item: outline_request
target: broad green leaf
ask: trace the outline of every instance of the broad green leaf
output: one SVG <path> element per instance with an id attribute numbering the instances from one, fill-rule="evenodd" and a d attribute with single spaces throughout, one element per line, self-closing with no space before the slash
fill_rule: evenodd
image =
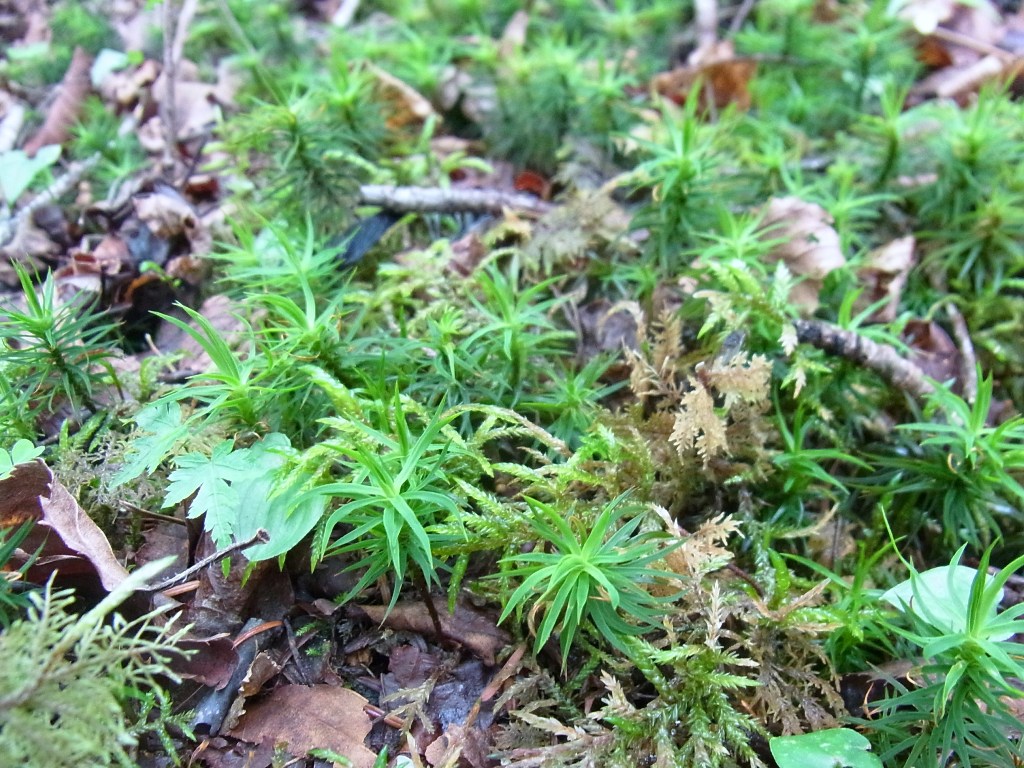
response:
<path id="1" fill-rule="evenodd" d="M 286 553 L 306 536 L 322 517 L 326 504 L 326 496 L 300 493 L 304 477 L 294 478 L 288 487 L 278 488 L 277 475 L 286 462 L 285 454 L 291 447 L 287 436 L 273 432 L 247 450 L 250 466 L 245 478 L 234 485 L 238 490 L 238 504 L 231 526 L 237 540 L 245 540 L 262 528 L 270 534 L 270 540 L 265 544 L 259 544 L 246 549 L 243 554 L 251 561 L 270 559 Z"/>
<path id="2" fill-rule="evenodd" d="M 871 753 L 868 739 L 856 731 L 845 728 L 836 728 L 806 734 L 771 738 L 769 744 L 771 753 L 780 768 L 882 768 L 882 763 L 879 757 Z"/>
<path id="3" fill-rule="evenodd" d="M 942 633 L 963 633 L 967 631 L 968 606 L 972 584 L 978 573 L 976 569 L 960 565 L 949 565 L 930 569 L 914 575 L 909 579 L 886 591 L 880 598 L 902 611 L 911 612 Z M 1011 634 L 999 633 L 988 638 L 994 640 L 1007 640 Z M 995 619 L 996 606 L 994 606 L 987 619 Z M 986 577 L 988 583 L 992 577 Z M 1002 593 L 1001 589 L 999 595 L 1001 601 Z"/>
<path id="4" fill-rule="evenodd" d="M 43 453 L 44 448 L 35 446 L 31 441 L 24 439 L 18 439 L 11 448 L 9 452 L 0 448 L 0 480 L 6 479 L 12 473 L 15 466 L 35 460 Z"/>
<path id="5" fill-rule="evenodd" d="M 234 531 L 234 521 L 237 516 L 239 507 L 239 493 L 230 483 L 245 479 L 247 465 L 247 450 L 234 451 L 231 440 L 225 440 L 215 448 L 210 458 L 195 452 L 175 458 L 176 469 L 170 475 L 163 507 L 170 507 L 195 494 L 189 506 L 188 517 L 195 518 L 207 515 L 204 524 L 218 546 L 227 546 Z"/>
<path id="6" fill-rule="evenodd" d="M 60 145 L 47 145 L 38 150 L 34 157 L 29 158 L 23 150 L 9 150 L 0 154 L 0 191 L 8 205 L 13 205 L 21 195 L 31 184 L 37 175 L 55 163 L 60 156 L 61 150 Z"/>
<path id="7" fill-rule="evenodd" d="M 260 529 L 266 530 L 271 538 L 268 542 L 250 547 L 243 554 L 251 561 L 270 559 L 286 553 L 311 531 L 324 512 L 326 500 L 322 495 L 300 493 L 304 477 L 292 478 L 290 485 L 279 488 L 278 474 L 286 462 L 285 453 L 292 449 L 287 436 L 273 432 L 251 447 L 234 450 L 231 440 L 222 442 L 208 458 L 197 452 L 175 458 L 176 469 L 171 475 L 163 506 L 171 506 L 195 494 L 189 506 L 189 517 L 205 516 L 204 526 L 219 547 L 250 538 Z"/>

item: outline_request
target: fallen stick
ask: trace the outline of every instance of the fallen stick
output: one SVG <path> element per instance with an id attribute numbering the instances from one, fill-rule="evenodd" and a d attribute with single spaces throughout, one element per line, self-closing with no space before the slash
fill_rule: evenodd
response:
<path id="1" fill-rule="evenodd" d="M 376 206 L 397 212 L 434 213 L 447 213 L 464 212 L 481 214 L 488 213 L 499 214 L 506 208 L 539 215 L 549 212 L 555 206 L 531 195 L 494 189 L 457 189 L 433 187 L 407 187 L 376 185 L 364 185 L 359 188 L 359 200 L 361 204 Z"/>
<path id="2" fill-rule="evenodd" d="M 892 385 L 920 399 L 934 391 L 934 386 L 927 379 L 923 371 L 915 364 L 901 357 L 892 347 L 877 343 L 859 334 L 822 321 L 812 320 L 794 320 L 799 341 L 856 363 L 878 374 Z"/>

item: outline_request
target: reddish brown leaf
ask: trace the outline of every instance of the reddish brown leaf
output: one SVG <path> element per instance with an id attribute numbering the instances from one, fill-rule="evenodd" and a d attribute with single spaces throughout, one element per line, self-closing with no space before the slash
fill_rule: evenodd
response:
<path id="1" fill-rule="evenodd" d="M 489 665 L 494 665 L 496 653 L 510 642 L 510 637 L 505 631 L 498 628 L 491 617 L 462 603 L 457 604 L 454 615 L 449 614 L 444 600 L 434 599 L 444 638 L 457 642 L 470 649 Z M 355 606 L 373 621 L 396 630 L 406 630 L 429 636 L 436 635 L 430 614 L 423 602 L 398 603 L 388 614 L 387 606 Z"/>
<path id="2" fill-rule="evenodd" d="M 71 129 L 77 121 L 82 105 L 91 89 L 89 72 L 93 58 L 81 48 L 76 48 L 71 61 L 60 86 L 58 95 L 51 107 L 42 126 L 24 145 L 24 151 L 31 157 L 44 146 L 56 144 L 61 145 L 69 139 Z"/>
<path id="3" fill-rule="evenodd" d="M 238 663 L 238 655 L 233 646 L 232 638 L 224 634 L 205 638 L 194 638 L 188 637 L 178 641 L 177 646 L 182 651 L 194 651 L 190 656 L 176 655 L 172 657 L 171 668 L 180 676 L 200 682 L 205 685 L 218 690 L 227 685 Z"/>
<path id="4" fill-rule="evenodd" d="M 0 482 L 0 526 L 17 525 L 28 520 L 38 520 L 37 528 L 23 546 L 28 551 L 34 551 L 40 544 L 47 530 L 52 531 L 30 573 L 30 578 L 41 581 L 54 571 L 66 575 L 94 572 L 107 592 L 122 583 L 128 572 L 115 557 L 105 536 L 43 462 L 36 461 L 29 464 L 19 465 L 11 475 Z"/>
<path id="5" fill-rule="evenodd" d="M 371 721 L 362 708 L 368 703 L 366 699 L 349 689 L 324 685 L 305 686 L 284 684 L 259 701 L 251 705 L 238 727 L 229 732 L 231 736 L 259 744 L 286 745 L 289 753 L 300 757 L 313 748 L 329 749 L 348 758 L 355 768 L 372 768 L 376 755 L 362 744 L 371 727 Z"/>
<path id="6" fill-rule="evenodd" d="M 712 105 L 720 110 L 733 103 L 741 110 L 749 109 L 751 102 L 748 86 L 757 69 L 757 62 L 751 59 L 736 57 L 731 43 L 723 41 L 707 48 L 696 51 L 686 66 L 680 67 L 655 75 L 651 82 L 652 90 L 680 105 L 686 102 L 690 92 L 697 85 L 701 87 L 700 96 L 702 109 Z"/>

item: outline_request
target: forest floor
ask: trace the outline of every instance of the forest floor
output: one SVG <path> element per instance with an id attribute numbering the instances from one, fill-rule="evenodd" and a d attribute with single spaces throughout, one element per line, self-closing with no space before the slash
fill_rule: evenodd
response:
<path id="1" fill-rule="evenodd" d="M 293 0 L 0 0 L 0 570 L 0 746 L 0 765 L 411 766 L 779 766 L 1012 766 L 1024 764 L 1021 625 L 1024 556 L 1024 90 L 1024 12 L 1013 4 L 804 0 L 552 2 Z"/>

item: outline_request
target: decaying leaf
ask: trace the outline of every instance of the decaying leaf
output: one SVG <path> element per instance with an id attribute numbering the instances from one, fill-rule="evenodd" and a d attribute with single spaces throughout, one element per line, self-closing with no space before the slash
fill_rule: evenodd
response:
<path id="1" fill-rule="evenodd" d="M 720 110 L 731 104 L 742 110 L 750 109 L 751 99 L 748 86 L 757 68 L 757 63 L 754 59 L 736 57 L 733 44 L 729 41 L 720 41 L 709 47 L 697 50 L 686 66 L 655 75 L 651 83 L 652 91 L 671 100 L 677 104 L 685 103 L 691 90 L 696 86 L 701 87 L 700 96 L 702 106 L 712 105 Z"/>
<path id="2" fill-rule="evenodd" d="M 912 268 L 916 262 L 915 253 L 916 240 L 912 235 L 893 240 L 870 252 L 864 264 L 858 271 L 858 275 L 866 289 L 858 301 L 857 308 L 862 309 L 883 299 L 888 299 L 887 303 L 874 311 L 869 319 L 873 322 L 886 323 L 895 320 L 902 293 Z"/>
<path id="3" fill-rule="evenodd" d="M 190 372 L 199 372 L 207 370 L 213 364 L 208 354 L 194 338 L 181 329 L 168 323 L 163 323 L 158 332 L 156 343 L 163 353 L 182 352 L 184 356 L 179 363 L 179 369 Z M 237 305 L 225 295 L 215 295 L 206 299 L 198 312 L 209 322 L 221 337 L 227 340 L 230 345 L 238 345 L 245 334 L 246 325 L 236 313 Z"/>
<path id="4" fill-rule="evenodd" d="M 23 148 L 27 155 L 32 156 L 43 147 L 49 145 L 61 145 L 70 137 L 72 127 L 76 124 L 83 104 L 91 88 L 89 71 L 93 58 L 81 48 L 76 48 L 60 87 L 59 93 L 49 110 L 42 126 L 25 144 Z"/>
<path id="5" fill-rule="evenodd" d="M 469 648 L 489 665 L 494 665 L 496 653 L 511 642 L 510 636 L 497 626 L 493 618 L 461 602 L 457 604 L 455 614 L 449 614 L 445 601 L 435 598 L 435 606 L 444 636 Z M 398 603 L 389 613 L 387 606 L 358 606 L 357 610 L 361 611 L 373 621 L 397 630 L 407 630 L 430 636 L 436 635 L 434 625 L 427 607 L 421 602 Z"/>
<path id="6" fill-rule="evenodd" d="M 292 685 L 280 686 L 258 701 L 250 705 L 240 724 L 229 733 L 233 736 L 249 742 L 284 746 L 290 754 L 301 757 L 313 749 L 328 749 L 348 758 L 354 768 L 372 768 L 376 755 L 362 744 L 371 729 L 371 722 L 363 708 L 368 702 L 364 697 L 349 689 L 321 684 L 312 686 Z"/>
<path id="7" fill-rule="evenodd" d="M 0 527 L 16 526 L 28 520 L 37 520 L 36 528 L 23 545 L 26 551 L 34 551 L 45 540 L 45 545 L 30 572 L 30 578 L 42 584 L 52 572 L 59 571 L 62 576 L 95 573 L 105 590 L 112 592 L 129 574 L 115 556 L 105 535 L 43 462 L 37 461 L 18 465 L 10 476 L 0 482 Z"/>
<path id="8" fill-rule="evenodd" d="M 143 222 L 156 237 L 165 240 L 183 237 L 187 239 L 193 255 L 203 255 L 210 251 L 212 239 L 208 229 L 204 226 L 192 205 L 175 189 L 166 184 L 158 183 L 152 192 L 135 196 L 132 201 L 139 220 Z"/>
<path id="9" fill-rule="evenodd" d="M 961 354 L 955 343 L 946 331 L 934 321 L 925 321 L 921 320 L 908 323 L 904 330 L 903 337 L 911 349 L 910 360 L 915 364 L 929 377 L 939 382 L 958 381 L 961 369 Z"/>
<path id="10" fill-rule="evenodd" d="M 417 130 L 428 119 L 438 117 L 436 110 L 428 99 L 411 86 L 395 76 L 371 63 L 364 64 L 369 73 L 376 79 L 376 90 L 381 99 L 387 104 L 386 113 L 386 122 L 389 129 L 394 130 L 408 129 Z"/>
<path id="11" fill-rule="evenodd" d="M 832 218 L 821 206 L 792 196 L 771 199 L 764 210 L 762 229 L 766 237 L 780 241 L 771 249 L 770 258 L 774 261 L 783 261 L 793 275 L 804 279 L 791 290 L 789 299 L 807 314 L 813 313 L 818 305 L 818 296 L 824 280 L 829 273 L 844 266 L 846 262 L 841 250 L 839 236 L 832 224 Z"/>

